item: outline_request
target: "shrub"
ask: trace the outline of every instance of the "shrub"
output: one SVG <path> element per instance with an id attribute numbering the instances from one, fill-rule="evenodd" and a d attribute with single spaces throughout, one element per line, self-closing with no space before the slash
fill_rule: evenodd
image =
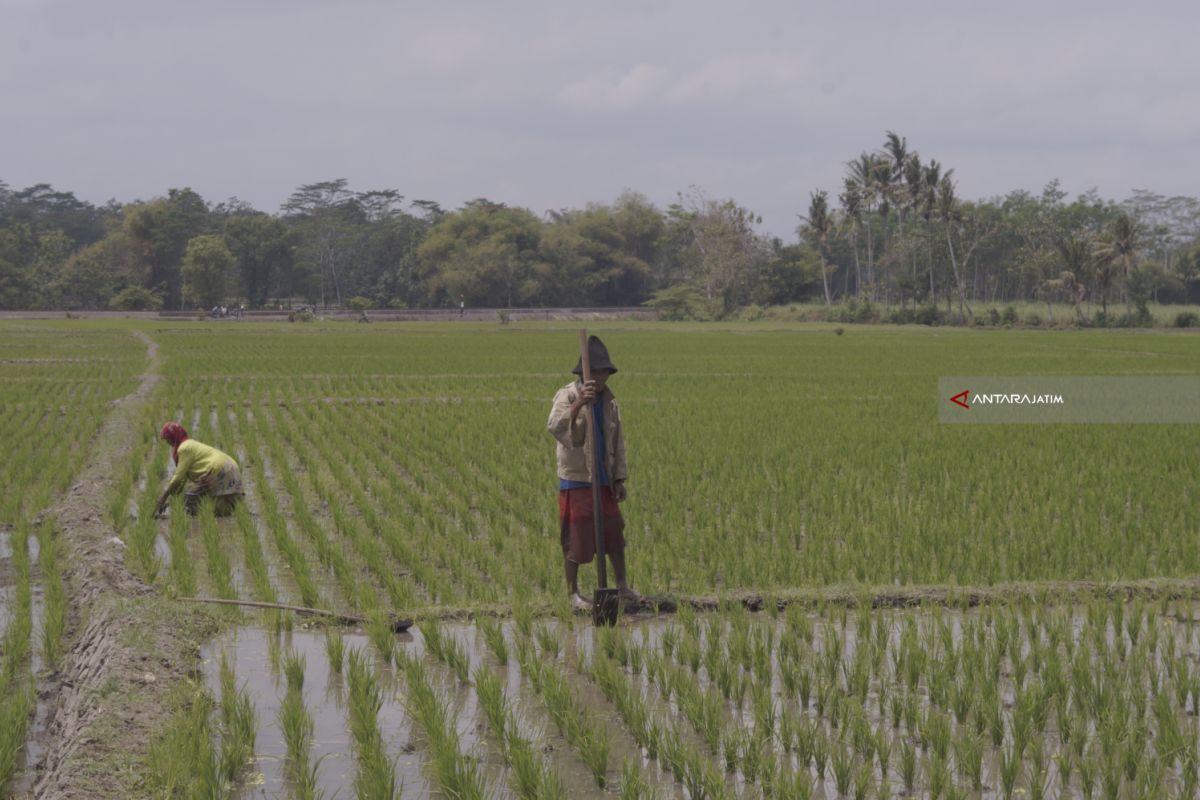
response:
<path id="1" fill-rule="evenodd" d="M 668 321 L 706 321 L 714 318 L 709 304 L 700 292 L 689 286 L 682 285 L 656 291 L 645 303 L 646 306 L 658 311 L 660 319 Z"/>
<path id="2" fill-rule="evenodd" d="M 841 306 L 832 310 L 828 316 L 829 321 L 849 323 L 871 323 L 879 320 L 879 313 L 869 300 L 860 300 L 856 298 L 852 298 Z"/>
<path id="3" fill-rule="evenodd" d="M 1008 324 L 1010 325 L 1018 323 L 1018 314 L 1014 306 L 1008 304 L 1004 309 L 1000 317 L 1000 322 L 1003 324 Z"/>
<path id="4" fill-rule="evenodd" d="M 741 309 L 738 315 L 739 320 L 749 322 L 761 320 L 765 317 L 765 310 L 759 305 L 753 303 Z"/>
<path id="5" fill-rule="evenodd" d="M 132 311 L 137 310 L 160 310 L 163 306 L 163 298 L 158 294 L 138 286 L 129 286 L 119 292 L 110 299 L 109 305 L 112 310 Z"/>
<path id="6" fill-rule="evenodd" d="M 1029 327 L 1041 327 L 1043 323 L 1041 316 L 1035 312 L 1031 312 L 1025 315 L 1023 323 Z"/>
<path id="7" fill-rule="evenodd" d="M 346 306 L 352 310 L 358 312 L 362 312 L 372 307 L 373 303 L 370 299 L 362 296 L 355 296 L 346 301 Z"/>
<path id="8" fill-rule="evenodd" d="M 1182 328 L 1195 327 L 1200 326 L 1200 317 L 1195 312 L 1185 311 L 1176 315 L 1173 323 L 1175 327 Z"/>

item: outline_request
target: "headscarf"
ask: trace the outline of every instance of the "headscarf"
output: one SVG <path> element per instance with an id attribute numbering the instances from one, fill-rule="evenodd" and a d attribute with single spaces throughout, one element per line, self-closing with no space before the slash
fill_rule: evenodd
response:
<path id="1" fill-rule="evenodd" d="M 180 423 L 172 421 L 165 424 L 160 432 L 160 438 L 171 444 L 172 448 L 172 457 L 175 464 L 178 464 L 178 449 L 181 443 L 189 438 L 187 433 Z"/>

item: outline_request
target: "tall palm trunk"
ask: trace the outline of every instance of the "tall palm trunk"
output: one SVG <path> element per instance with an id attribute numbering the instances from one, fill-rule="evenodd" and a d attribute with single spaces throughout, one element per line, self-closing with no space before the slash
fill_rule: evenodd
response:
<path id="1" fill-rule="evenodd" d="M 960 310 L 960 314 L 964 319 L 968 319 L 973 316 L 972 312 L 966 302 L 964 284 L 958 266 L 950 232 L 950 226 L 947 226 L 946 233 L 946 239 L 950 257 L 952 269 L 959 300 Z"/>
<path id="2" fill-rule="evenodd" d="M 857 231 L 851 230 L 851 241 L 855 267 L 856 287 L 856 295 L 861 294 L 862 280 L 862 275 L 858 248 L 857 247 Z"/>
<path id="3" fill-rule="evenodd" d="M 823 252 L 822 251 L 820 259 L 825 300 L 827 308 L 831 307 L 832 302 L 828 277 L 828 272 Z"/>

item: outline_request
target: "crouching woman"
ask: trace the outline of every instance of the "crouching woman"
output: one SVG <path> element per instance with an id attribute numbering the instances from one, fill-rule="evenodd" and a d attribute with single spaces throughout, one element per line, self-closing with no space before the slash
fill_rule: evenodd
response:
<path id="1" fill-rule="evenodd" d="M 158 500 L 156 515 L 164 512 L 171 496 L 184 491 L 186 511 L 192 515 L 196 515 L 202 498 L 212 497 L 215 516 L 230 516 L 243 496 L 243 489 L 237 462 L 226 453 L 188 437 L 186 430 L 178 423 L 172 421 L 163 426 L 159 437 L 172 446 L 172 457 L 176 466 L 173 476 Z"/>

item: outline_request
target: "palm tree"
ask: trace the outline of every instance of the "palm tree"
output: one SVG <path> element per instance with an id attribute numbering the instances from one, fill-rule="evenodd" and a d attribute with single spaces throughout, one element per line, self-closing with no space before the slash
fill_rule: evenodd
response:
<path id="1" fill-rule="evenodd" d="M 876 210 L 886 220 L 890 209 L 888 199 L 888 177 L 890 173 L 890 165 L 885 155 L 862 152 L 857 160 L 848 162 L 849 172 L 847 179 L 847 186 L 853 182 L 861 202 L 861 212 L 867 236 L 867 284 L 874 287 L 876 283 L 875 278 L 874 239 L 871 228 L 870 219 L 872 212 Z"/>
<path id="2" fill-rule="evenodd" d="M 844 214 L 854 260 L 856 281 L 856 296 L 862 288 L 862 277 L 858 246 L 858 233 L 863 224 L 862 203 L 862 192 L 860 187 L 851 177 L 847 176 L 844 181 L 844 190 L 839 197 Z"/>
<path id="3" fill-rule="evenodd" d="M 1138 242 L 1142 232 L 1140 224 L 1127 214 L 1122 213 L 1111 221 L 1107 227 L 1104 235 L 1097 244 L 1097 256 L 1105 258 L 1111 261 L 1120 260 L 1122 268 L 1122 283 L 1127 315 L 1131 314 L 1127 285 L 1132 271 L 1134 267 Z"/>
<path id="4" fill-rule="evenodd" d="M 1057 247 L 1063 264 L 1063 269 L 1060 274 L 1061 287 L 1069 293 L 1076 312 L 1077 321 L 1081 324 L 1087 323 L 1081 307 L 1086 294 L 1086 280 L 1092 259 L 1092 247 L 1090 241 L 1072 235 L 1058 243 Z"/>
<path id="5" fill-rule="evenodd" d="M 831 306 L 832 302 L 828 278 L 828 271 L 826 265 L 826 257 L 828 238 L 833 229 L 833 219 L 829 213 L 827 192 L 822 190 L 811 193 L 810 205 L 807 217 L 802 217 L 808 232 L 816 241 L 820 257 L 823 286 L 827 307 Z"/>
<path id="6" fill-rule="evenodd" d="M 910 212 L 914 212 L 919 208 L 924 168 L 917 153 L 912 153 L 907 159 L 904 169 L 904 180 L 906 189 L 905 206 Z M 912 282 L 915 287 L 918 273 L 917 260 L 917 249 L 914 245 L 911 249 Z"/>
<path id="7" fill-rule="evenodd" d="M 891 240 L 897 264 L 902 263 L 903 254 L 902 250 L 908 242 L 905 236 L 905 219 L 916 207 L 916 195 L 913 190 L 914 168 L 919 182 L 920 159 L 918 153 L 908 151 L 906 138 L 901 137 L 892 131 L 887 131 L 883 151 L 888 163 L 887 189 L 891 207 L 895 208 L 898 222 L 897 236 Z M 907 248 L 913 251 L 912 263 L 915 277 L 916 269 L 915 248 Z"/>
<path id="8" fill-rule="evenodd" d="M 972 316 L 971 310 L 966 302 L 963 278 L 960 272 L 954 249 L 951 233 L 953 225 L 960 221 L 961 217 L 955 195 L 954 183 L 952 179 L 953 168 L 943 175 L 938 185 L 937 198 L 938 215 L 945 228 L 946 240 L 960 306 L 960 315 L 968 318 Z"/>
<path id="9" fill-rule="evenodd" d="M 931 159 L 923 171 L 919 194 L 919 206 L 921 215 L 926 224 L 926 232 L 930 229 L 932 220 L 938 209 L 938 200 L 943 181 L 943 176 L 939 162 L 935 159 Z M 931 304 L 935 302 L 935 281 L 932 245 L 927 246 L 929 275 L 929 299 Z M 953 173 L 952 169 L 945 173 L 946 179 Z"/>

